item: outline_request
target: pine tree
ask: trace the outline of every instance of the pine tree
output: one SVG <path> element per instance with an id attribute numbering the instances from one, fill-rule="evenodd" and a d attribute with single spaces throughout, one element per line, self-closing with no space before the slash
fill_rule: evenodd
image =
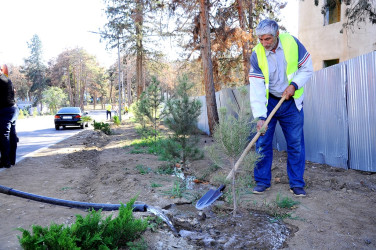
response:
<path id="1" fill-rule="evenodd" d="M 190 99 L 189 95 L 189 91 L 194 85 L 188 81 L 188 75 L 184 75 L 178 79 L 179 84 L 177 85 L 176 95 L 169 99 L 166 105 L 166 117 L 164 121 L 168 128 L 174 132 L 173 139 L 175 141 L 181 146 L 181 152 L 179 152 L 180 157 L 184 166 L 188 159 L 195 159 L 198 157 L 202 156 L 196 145 L 197 145 L 198 141 L 194 134 L 197 128 L 198 117 L 201 113 L 201 102 L 196 99 Z M 173 155 L 177 155 L 176 148 L 170 147 L 169 150 L 171 150 Z"/>
<path id="2" fill-rule="evenodd" d="M 225 108 L 220 108 L 219 117 L 219 124 L 217 124 L 213 135 L 214 143 L 212 146 L 207 147 L 207 149 L 209 156 L 217 166 L 224 168 L 226 170 L 230 170 L 229 166 L 233 170 L 232 179 L 232 194 L 234 209 L 233 213 L 235 217 L 237 208 L 236 173 L 233 168 L 249 142 L 249 134 L 253 131 L 254 127 L 250 121 L 251 115 L 248 94 L 246 87 L 239 88 L 240 97 L 238 101 L 239 107 L 231 107 L 232 112 L 231 112 Z M 244 175 L 250 175 L 250 171 L 258 159 L 258 155 L 255 153 L 248 153 L 243 161 L 242 168 L 248 171 Z"/>
<path id="3" fill-rule="evenodd" d="M 28 44 L 28 48 L 30 49 L 30 55 L 25 61 L 25 65 L 22 70 L 25 72 L 28 79 L 32 84 L 30 90 L 31 93 L 33 93 L 34 104 L 41 102 L 43 90 L 47 87 L 46 80 L 46 68 L 42 61 L 42 44 L 40 39 L 38 35 L 34 35 L 31 40 Z"/>
<path id="4" fill-rule="evenodd" d="M 157 128 L 158 128 L 161 117 L 161 106 L 163 102 L 164 99 L 162 93 L 161 95 L 160 83 L 154 75 L 151 80 L 152 80 L 151 84 L 147 89 L 146 94 L 147 92 L 147 98 L 148 106 L 147 104 L 148 109 L 145 113 L 152 125 L 153 129 L 154 140 L 156 141 L 157 134 Z"/>

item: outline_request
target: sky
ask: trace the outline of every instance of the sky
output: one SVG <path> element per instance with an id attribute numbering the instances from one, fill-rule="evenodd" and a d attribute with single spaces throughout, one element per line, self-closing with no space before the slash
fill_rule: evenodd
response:
<path id="1" fill-rule="evenodd" d="M 2 29 L 0 43 L 0 64 L 6 64 L 23 65 L 24 59 L 30 57 L 30 50 L 28 46 L 32 39 L 33 35 L 37 34 L 42 43 L 43 59 L 46 64 L 51 59 L 56 57 L 65 50 L 80 47 L 84 48 L 89 54 L 95 55 L 102 66 L 108 67 L 116 61 L 117 57 L 117 50 L 106 51 L 106 45 L 103 41 L 101 44 L 99 34 L 92 33 L 89 31 L 99 31 L 107 21 L 104 11 L 105 7 L 103 0 L 0 0 L 1 13 L 0 18 Z M 298 0 L 289 0 L 287 6 L 283 9 L 281 18 L 290 33 L 297 36 L 297 18 L 298 14 L 297 10 Z"/>
<path id="2" fill-rule="evenodd" d="M 108 66 L 116 60 L 117 56 L 117 50 L 109 52 L 105 50 L 106 44 L 100 42 L 100 35 L 88 32 L 93 31 L 97 32 L 106 22 L 106 17 L 104 13 L 104 5 L 103 0 L 0 0 L 1 13 L 0 18 L 3 29 L 1 33 L 0 46 L 0 63 L 23 65 L 24 59 L 30 56 L 30 50 L 27 45 L 31 40 L 33 35 L 37 34 L 42 44 L 43 58 L 46 63 L 52 58 L 55 58 L 66 49 L 73 49 L 78 47 L 82 47 L 89 53 L 97 56 L 98 61 L 104 66 Z"/>

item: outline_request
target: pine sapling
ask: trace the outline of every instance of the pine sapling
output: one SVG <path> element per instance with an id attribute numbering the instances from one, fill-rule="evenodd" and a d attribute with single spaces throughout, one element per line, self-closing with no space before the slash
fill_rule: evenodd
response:
<path id="1" fill-rule="evenodd" d="M 146 92 L 147 93 L 148 109 L 145 113 L 151 123 L 153 127 L 154 141 L 156 141 L 157 133 L 157 128 L 161 119 L 161 107 L 164 99 L 159 86 L 160 83 L 154 75 L 151 80 L 152 81 Z"/>
<path id="2" fill-rule="evenodd" d="M 254 128 L 250 121 L 251 114 L 250 109 L 248 94 L 245 87 L 239 88 L 240 97 L 238 101 L 238 107 L 231 107 L 232 112 L 230 112 L 224 107 L 219 109 L 219 122 L 216 126 L 213 134 L 214 144 L 206 148 L 210 157 L 216 165 L 225 169 L 226 170 L 233 170 L 232 181 L 231 181 L 233 204 L 234 208 L 233 213 L 235 217 L 237 208 L 236 181 L 236 173 L 234 167 L 240 156 L 248 144 L 250 134 Z M 243 169 L 248 170 L 252 169 L 258 158 L 257 153 L 248 153 L 243 162 Z"/>
<path id="3" fill-rule="evenodd" d="M 198 141 L 194 134 L 197 129 L 198 118 L 201 112 L 201 101 L 189 97 L 189 92 L 192 88 L 193 84 L 189 82 L 187 75 L 184 75 L 178 79 L 179 83 L 177 87 L 175 95 L 167 101 L 165 110 L 166 114 L 165 123 L 174 134 L 172 139 L 178 143 L 181 148 L 181 152 L 176 152 L 176 147 L 175 149 L 169 146 L 170 150 L 175 150 L 172 154 L 179 154 L 184 166 L 188 159 L 193 159 L 198 158 L 203 155 L 198 149 L 197 145 Z"/>

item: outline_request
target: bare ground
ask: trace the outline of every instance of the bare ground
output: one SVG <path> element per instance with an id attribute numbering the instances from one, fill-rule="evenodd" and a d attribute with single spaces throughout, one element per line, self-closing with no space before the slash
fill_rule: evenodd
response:
<path id="1" fill-rule="evenodd" d="M 193 224 L 187 220 L 194 230 L 199 223 L 203 225 L 210 220 L 210 214 L 219 214 L 227 221 L 216 226 L 211 225 L 210 230 L 219 235 L 235 231 L 239 233 L 227 239 L 218 239 L 217 244 L 206 245 L 198 240 L 199 236 L 175 237 L 170 229 L 165 225 L 161 225 L 156 232 L 149 230 L 143 236 L 150 249 L 202 249 L 206 248 L 227 249 L 239 248 L 248 249 L 282 248 L 287 249 L 376 249 L 376 174 L 335 168 L 329 166 L 307 162 L 305 175 L 307 198 L 296 198 L 290 193 L 285 169 L 286 153 L 275 151 L 273 166 L 273 183 L 271 189 L 262 195 L 249 194 L 242 197 L 241 208 L 238 217 L 233 218 L 228 208 L 232 205 L 218 200 L 210 211 L 197 212 L 190 198 L 175 198 L 165 192 L 171 190 L 176 176 L 155 173 L 158 167 L 168 164 L 158 160 L 158 156 L 147 154 L 131 154 L 128 145 L 138 136 L 132 123 L 126 123 L 114 129 L 116 134 L 109 136 L 97 131 L 86 130 L 73 137 L 41 151 L 22 161 L 12 168 L 0 170 L 0 185 L 35 194 L 62 199 L 98 203 L 125 203 L 138 194 L 138 202 L 161 208 L 167 213 L 172 204 L 181 205 L 184 217 L 190 217 Z M 52 222 L 68 224 L 74 222 L 76 213 L 86 215 L 86 211 L 42 203 L 0 193 L 0 249 L 20 249 L 17 237 L 21 233 L 13 229 L 20 227 L 29 229 L 32 224 L 47 226 Z M 260 244 L 262 237 L 256 232 L 266 225 L 274 223 L 269 219 L 267 223 L 254 221 L 252 217 L 257 214 L 262 217 L 276 212 L 280 215 L 289 215 L 280 224 L 284 227 L 280 234 L 285 236 L 281 245 Z M 210 161 L 205 159 L 191 162 L 185 171 L 187 175 L 202 176 L 209 171 Z M 301 203 L 294 208 L 284 211 L 275 209 L 274 203 L 277 196 L 290 198 Z M 199 197 L 209 190 L 209 184 L 197 184 L 192 191 Z M 186 229 L 180 221 L 176 212 L 171 218 L 178 230 Z M 251 233 L 256 239 L 248 240 L 248 245 L 237 245 L 230 242 L 244 241 Z M 201 134 L 201 146 L 211 142 L 211 138 Z M 137 166 L 146 166 L 147 173 L 141 174 Z M 149 213 L 135 213 L 136 216 L 152 215 Z M 206 176 L 206 180 L 210 180 L 211 172 Z M 107 215 L 117 212 L 102 212 Z"/>

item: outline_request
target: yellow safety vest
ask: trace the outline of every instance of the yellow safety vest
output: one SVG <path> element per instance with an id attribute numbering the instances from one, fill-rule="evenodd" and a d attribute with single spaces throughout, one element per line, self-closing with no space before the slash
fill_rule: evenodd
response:
<path id="1" fill-rule="evenodd" d="M 287 33 L 284 33 L 279 35 L 280 40 L 283 48 L 285 59 L 287 63 L 286 74 L 288 78 L 289 84 L 290 84 L 295 73 L 298 69 L 298 46 L 295 40 L 292 36 Z M 258 64 L 263 74 L 265 79 L 266 91 L 266 97 L 268 100 L 269 94 L 269 72 L 267 59 L 266 55 L 265 50 L 260 42 L 253 50 L 257 53 Z M 303 87 L 295 91 L 294 98 L 300 98 L 304 92 L 304 87 Z"/>

